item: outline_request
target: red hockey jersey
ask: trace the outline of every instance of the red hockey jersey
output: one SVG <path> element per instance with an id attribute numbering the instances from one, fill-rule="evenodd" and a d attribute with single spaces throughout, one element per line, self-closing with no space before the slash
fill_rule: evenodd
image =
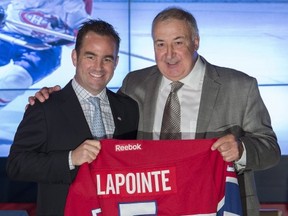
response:
<path id="1" fill-rule="evenodd" d="M 160 216 L 193 215 L 225 215 L 231 213 L 234 215 L 241 215 L 241 207 L 239 191 L 236 175 L 232 163 L 228 163 L 224 161 L 218 151 L 211 151 L 211 146 L 216 140 L 154 140 L 112 140 L 101 140 L 101 150 L 96 160 L 89 164 L 83 164 L 80 168 L 76 178 L 69 190 L 65 210 L 65 216 L 89 216 L 113 216 L 156 215 Z"/>

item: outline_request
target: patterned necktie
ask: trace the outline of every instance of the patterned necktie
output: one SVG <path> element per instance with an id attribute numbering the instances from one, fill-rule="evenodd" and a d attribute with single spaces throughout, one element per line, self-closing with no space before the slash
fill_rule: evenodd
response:
<path id="1" fill-rule="evenodd" d="M 161 131 L 160 135 L 160 139 L 181 139 L 180 126 L 181 114 L 180 107 L 180 103 L 177 94 L 177 92 L 183 85 L 184 84 L 178 81 L 175 81 L 171 83 L 171 90 L 166 102 L 163 115 Z"/>
<path id="2" fill-rule="evenodd" d="M 88 100 L 93 104 L 95 108 L 95 112 L 93 114 L 92 124 L 91 127 L 92 133 L 95 139 L 97 139 L 97 140 L 105 138 L 106 132 L 105 134 L 105 129 L 102 117 L 100 105 L 100 99 L 97 97 L 90 97 Z"/>

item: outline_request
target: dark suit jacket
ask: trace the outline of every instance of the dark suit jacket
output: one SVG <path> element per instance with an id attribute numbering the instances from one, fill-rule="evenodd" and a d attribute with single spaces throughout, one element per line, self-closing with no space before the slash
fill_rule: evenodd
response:
<path id="1" fill-rule="evenodd" d="M 74 179 L 78 169 L 70 171 L 68 163 L 68 155 L 69 151 L 74 149 L 86 139 L 92 139 L 92 135 L 77 97 L 70 82 L 60 91 L 52 94 L 47 101 L 43 103 L 37 102 L 34 106 L 30 106 L 26 111 L 22 120 L 17 130 L 9 155 L 7 165 L 7 170 L 8 176 L 15 180 L 26 181 L 33 181 L 38 183 L 37 210 L 37 215 L 63 215 L 68 188 Z M 137 103 L 130 98 L 117 95 L 107 89 L 107 93 L 114 118 L 115 126 L 114 138 L 121 139 L 135 139 L 137 135 L 137 131 L 139 114 Z"/>
<path id="2" fill-rule="evenodd" d="M 205 63 L 206 67 L 196 131 L 196 138 L 207 138 L 220 137 L 226 134 L 231 133 L 242 140 L 245 146 L 247 154 L 247 163 L 246 168 L 239 173 L 238 177 L 242 196 L 242 204 L 246 215 L 257 215 L 259 204 L 254 183 L 254 175 L 252 171 L 266 169 L 276 164 L 280 159 L 280 151 L 275 134 L 272 129 L 269 114 L 261 98 L 258 88 L 256 79 L 241 72 L 226 68 L 216 66 L 209 63 L 202 57 L 199 58 Z M 138 139 L 152 139 L 152 133 L 157 96 L 158 91 L 162 76 L 157 66 L 147 68 L 129 73 L 124 80 L 119 93 L 125 94 L 131 97 L 138 102 L 140 113 L 138 132 Z"/>

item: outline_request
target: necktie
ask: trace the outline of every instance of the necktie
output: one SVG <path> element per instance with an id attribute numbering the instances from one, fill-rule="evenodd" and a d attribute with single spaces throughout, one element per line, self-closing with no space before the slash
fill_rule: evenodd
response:
<path id="1" fill-rule="evenodd" d="M 181 139 L 180 126 L 181 114 L 180 107 L 180 103 L 177 94 L 177 92 L 183 85 L 184 84 L 178 81 L 175 81 L 171 83 L 171 90 L 168 96 L 165 106 L 163 115 L 161 131 L 160 135 L 160 139 Z"/>
<path id="2" fill-rule="evenodd" d="M 95 139 L 98 139 L 105 138 L 106 132 L 105 134 L 105 129 L 102 117 L 100 105 L 100 99 L 97 97 L 91 97 L 88 99 L 95 107 L 95 111 L 93 114 L 92 123 L 91 127 L 92 133 Z"/>

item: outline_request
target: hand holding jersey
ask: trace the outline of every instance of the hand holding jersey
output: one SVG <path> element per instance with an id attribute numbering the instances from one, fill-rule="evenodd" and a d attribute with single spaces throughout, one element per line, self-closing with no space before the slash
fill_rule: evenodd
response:
<path id="1" fill-rule="evenodd" d="M 81 144 L 78 147 L 72 151 L 71 156 L 71 161 L 73 166 L 79 166 L 83 164 L 84 163 L 90 163 L 97 158 L 97 156 L 99 153 L 101 149 L 101 145 L 99 141 L 95 140 L 86 140 Z"/>
<path id="2" fill-rule="evenodd" d="M 211 150 L 218 150 L 222 156 L 224 161 L 228 162 L 232 162 L 237 161 L 242 157 L 243 149 L 243 144 L 236 140 L 235 136 L 231 134 L 229 134 L 220 138 L 212 145 Z"/>

